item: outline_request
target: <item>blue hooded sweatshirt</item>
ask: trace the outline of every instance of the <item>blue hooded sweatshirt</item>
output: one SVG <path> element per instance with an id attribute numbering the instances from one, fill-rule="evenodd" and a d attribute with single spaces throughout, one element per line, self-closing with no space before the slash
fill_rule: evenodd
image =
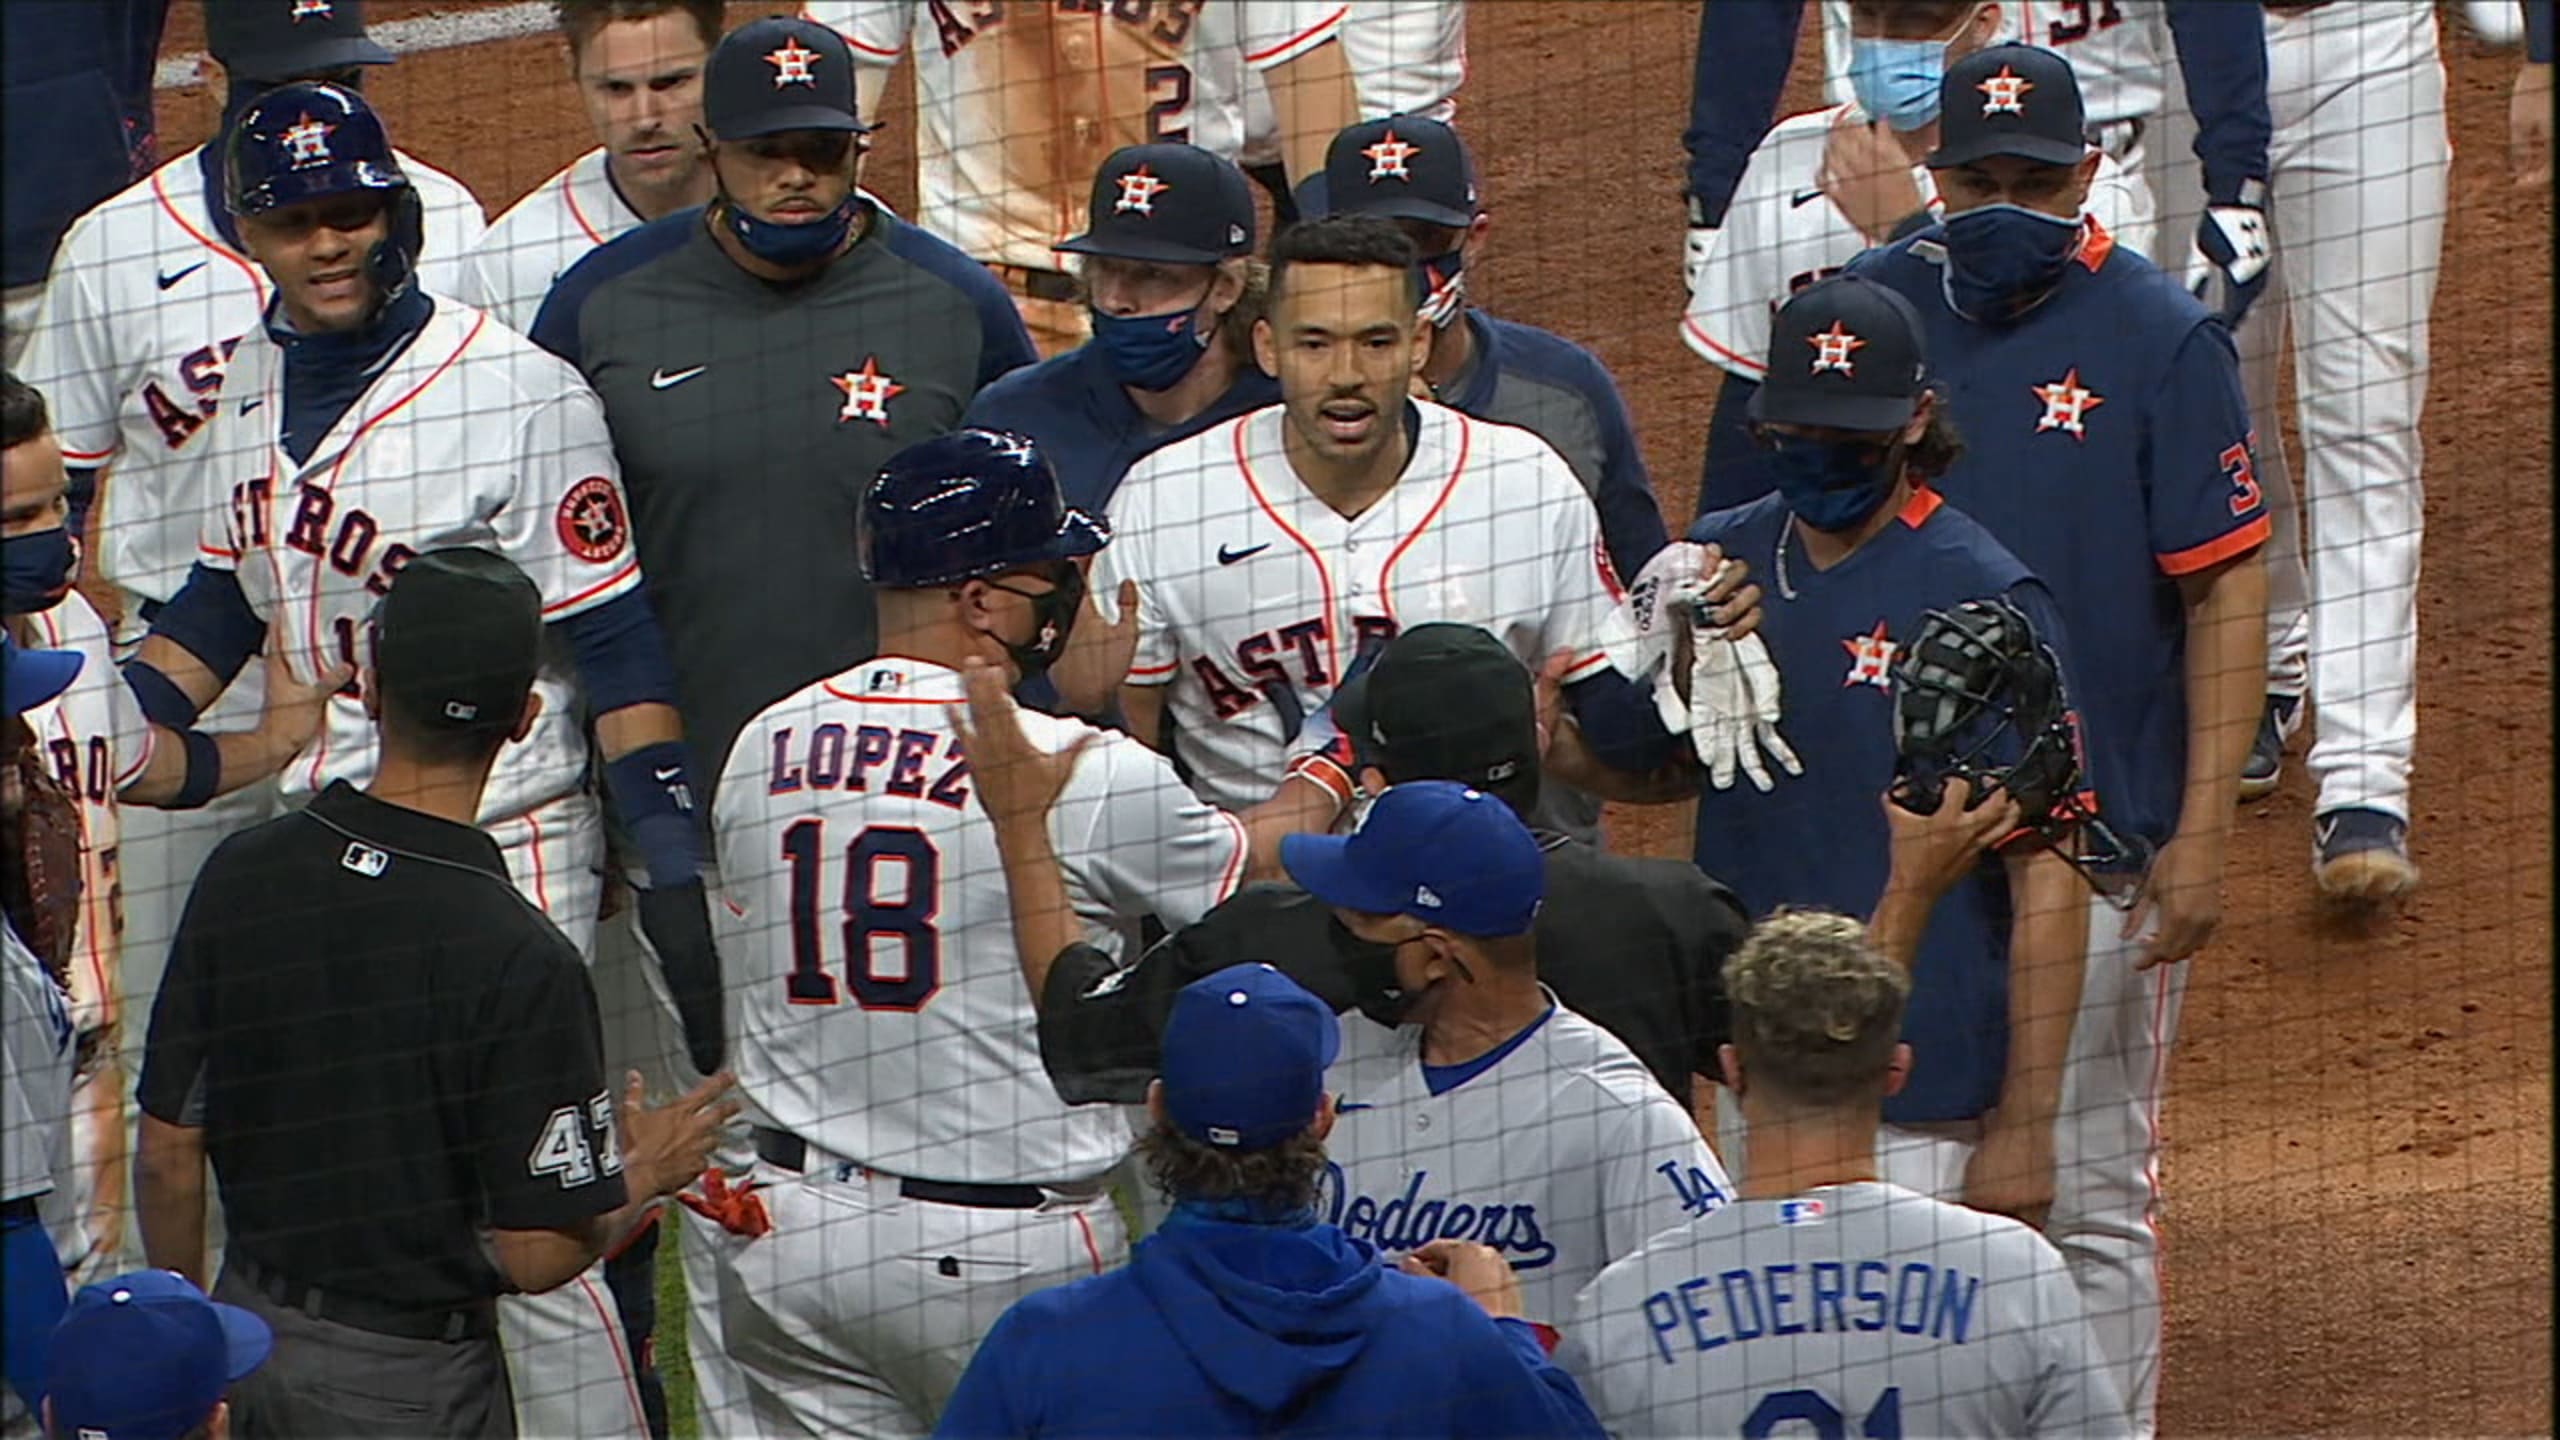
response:
<path id="1" fill-rule="evenodd" d="M 1601 1437 L 1604 1433 L 1571 1377 L 1550 1362 L 1527 1323 L 1492 1320 L 1455 1286 L 1385 1268 L 1373 1246 L 1306 1217 L 1289 1224 L 1247 1223 L 1186 1202 L 1134 1250 L 1127 1268 L 1028 1296 L 1011 1307 L 982 1342 L 933 1433 L 937 1437 L 1074 1437 L 1078 1440 L 1210 1440 L 1214 1437 L 1466 1437 L 1470 1440 Z"/>

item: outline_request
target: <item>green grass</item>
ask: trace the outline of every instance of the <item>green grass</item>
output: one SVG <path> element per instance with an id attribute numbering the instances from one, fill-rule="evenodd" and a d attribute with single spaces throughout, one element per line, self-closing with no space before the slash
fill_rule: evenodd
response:
<path id="1" fill-rule="evenodd" d="M 660 1216 L 655 1282 L 657 1316 L 655 1354 L 666 1397 L 670 1431 L 675 1440 L 699 1440 L 700 1429 L 696 1408 L 696 1391 L 688 1349 L 687 1292 L 680 1260 L 683 1226 L 671 1212 Z"/>

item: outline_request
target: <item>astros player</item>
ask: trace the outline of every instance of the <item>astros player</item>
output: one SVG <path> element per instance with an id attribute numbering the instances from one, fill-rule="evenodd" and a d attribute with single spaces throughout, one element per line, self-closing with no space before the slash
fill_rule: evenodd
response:
<path id="1" fill-rule="evenodd" d="M 1390 946 L 1404 1014 L 1395 1026 L 1346 1016 L 1342 1048 L 1328 1074 L 1338 1116 L 1317 1198 L 1317 1216 L 1395 1256 L 1444 1238 L 1482 1242 L 1503 1255 L 1520 1278 L 1528 1319 L 1558 1325 L 1581 1286 L 1655 1232 L 1728 1203 L 1732 1184 L 1688 1113 L 1616 1038 L 1565 1006 L 1540 981 L 1532 924 L 1546 892 L 1546 867 L 1536 838 L 1503 801 L 1453 781 L 1415 781 L 1386 788 L 1350 836 L 1290 835 L 1280 845 L 1286 871 L 1360 940 Z"/>
<path id="2" fill-rule="evenodd" d="M 1358 119 L 1372 121 L 1400 115 L 1423 116 L 1445 124 L 1455 119 L 1455 95 L 1467 76 L 1465 0 L 1350 0 L 1337 33 L 1357 99 Z M 1259 71 L 1248 71 L 1245 94 L 1246 140 L 1239 159 L 1248 173 L 1271 194 L 1278 223 L 1288 224 L 1300 219 L 1287 176 L 1277 118 Z"/>
<path id="3" fill-rule="evenodd" d="M 1943 147 L 1931 157 L 1948 200 L 1945 222 L 1854 261 L 1849 272 L 1896 290 L 1924 317 L 1933 367 L 1951 384 L 1950 407 L 1969 449 L 1937 483 L 2049 584 L 2083 664 L 2075 688 L 2109 825 L 2156 852 L 2140 873 L 2116 876 L 2133 896 L 2123 915 L 2092 901 L 2087 979 L 2064 1082 L 2051 1236 L 2067 1256 L 2139 1430 L 2150 1428 L 2160 1349 L 2157 1113 L 2188 958 L 2220 921 L 2222 876 L 2241 766 L 2262 707 L 2268 517 L 2255 473 L 2253 439 L 2228 332 L 2172 277 L 2120 250 L 2072 202 L 2090 163 L 2070 67 L 2050 50 L 2000 45 L 1958 63 L 1945 78 Z"/>
<path id="4" fill-rule="evenodd" d="M 354 91 L 326 83 L 283 86 L 243 113 L 229 135 L 230 208 L 276 299 L 237 349 L 205 463 L 223 498 L 205 512 L 197 567 L 125 671 L 148 715 L 179 725 L 212 699 L 253 649 L 280 646 L 294 674 L 310 678 L 359 665 L 374 604 L 409 558 L 440 545 L 474 545 L 504 553 L 541 588 L 554 654 L 535 684 L 541 712 L 527 737 L 501 750 L 479 812 L 518 887 L 583 951 L 591 945 L 598 911 L 602 836 L 581 712 L 591 712 L 606 783 L 648 862 L 641 916 L 668 970 L 713 967 L 684 749 L 674 710 L 672 671 L 647 605 L 600 405 L 572 370 L 486 315 L 418 286 L 419 207 L 376 116 Z M 512 1301 L 501 1318 L 524 1383 L 516 1395 L 522 1428 L 539 1435 L 627 1434 L 643 1425 L 629 1367 L 591 1274 L 550 1295 Z M 297 803 L 340 780 L 363 784 L 377 763 L 377 737 L 356 681 L 332 697 L 322 733 L 286 766 L 281 787 Z"/>
<path id="5" fill-rule="evenodd" d="M 455 296 L 528 333 L 553 282 L 587 252 L 653 219 L 708 202 L 715 188 L 698 136 L 703 68 L 722 31 L 723 11 L 717 0 L 559 0 L 554 4 L 576 88 L 599 144 L 527 194 L 490 225 L 468 258 Z"/>
<path id="6" fill-rule="evenodd" d="M 223 499 L 204 470 L 205 437 L 236 347 L 258 324 L 273 287 L 244 250 L 224 198 L 223 137 L 256 99 L 287 81 L 390 63 L 392 55 L 365 38 L 361 0 L 343 0 L 315 9 L 285 0 L 214 0 L 205 10 L 208 43 L 226 76 L 225 124 L 209 144 L 180 154 L 75 222 L 54 258 L 34 333 L 16 371 L 45 396 L 72 476 L 71 530 L 85 539 L 94 582 L 85 586 L 127 653 L 188 578 L 203 512 Z M 125 989 L 146 1015 L 183 900 L 203 859 L 224 835 L 261 817 L 273 805 L 273 787 L 251 786 L 192 813 L 137 810 L 127 815 L 119 852 L 126 910 Z M 424 212 L 421 280 L 430 289 L 452 290 L 484 222 L 479 204 L 458 181 L 401 153 Z M 260 671 L 253 669 L 206 717 L 212 733 L 246 731 L 258 722 Z M 138 1060 L 140 1035 L 125 1037 Z"/>
<path id="7" fill-rule="evenodd" d="M 841 32 L 863 63 L 861 112 L 876 115 L 891 65 L 912 51 L 917 85 L 919 224 L 995 270 L 1012 292 L 1042 356 L 1055 355 L 1085 339 L 1087 318 L 1073 279 L 1059 270 L 1054 247 L 1088 228 L 1085 187 L 1109 153 L 1131 144 L 1184 141 L 1232 159 L 1244 146 L 1245 75 L 1257 71 L 1270 91 L 1292 175 L 1313 173 L 1332 134 L 1357 117 L 1353 84 L 1338 37 L 1347 0 L 1256 0 L 1252 3 L 958 6 L 935 0 L 807 0 L 806 15 Z"/>
<path id="8" fill-rule="evenodd" d="M 1650 703 L 1612 667 L 1604 647 L 1619 624 L 1617 586 L 1590 498 L 1565 461 L 1536 436 L 1409 397 L 1430 346 L 1418 333 L 1415 246 L 1390 220 L 1354 215 L 1303 222 L 1274 242 L 1270 316 L 1256 324 L 1257 356 L 1279 379 L 1282 401 L 1150 454 L 1133 467 L 1111 506 L 1117 542 L 1098 561 L 1096 593 L 1112 597 L 1123 578 L 1136 584 L 1140 605 L 1136 657 L 1120 696 L 1134 733 L 1174 753 L 1202 797 L 1235 810 L 1272 795 L 1289 767 L 1286 750 L 1346 676 L 1403 625 L 1440 619 L 1491 629 L 1534 671 L 1569 649 L 1564 691 L 1603 762 L 1640 774 L 1669 757 Z"/>
<path id="9" fill-rule="evenodd" d="M 1913 977 L 1869 945 L 1857 920 L 1800 910 L 1766 919 L 1727 965 L 1734 1039 L 1722 1049 L 1724 1074 L 1750 1124 L 1754 1163 L 1738 1201 L 1656 1236 L 1602 1273 L 1580 1296 L 1558 1357 L 1581 1382 L 1612 1436 L 1635 1437 L 1910 1434 L 1981 1439 L 2126 1435 L 2125 1417 L 2061 1257 L 2047 1240 L 2017 1220 L 1943 1202 L 1881 1179 L 1869 1144 L 1882 1106 L 1913 1070 L 1912 1047 L 1897 1042 Z"/>
<path id="10" fill-rule="evenodd" d="M 1063 505 L 1048 465 L 1025 438 L 968 429 L 902 450 L 861 498 L 861 566 L 880 592 L 881 655 L 775 701 L 739 733 L 713 806 L 740 1023 L 735 1067 L 756 1126 L 758 1220 L 710 1228 L 689 1217 L 690 1241 L 711 1246 L 722 1280 L 715 1293 L 694 1292 L 696 1319 L 713 1309 L 744 1392 L 704 1416 L 708 1435 L 917 1437 L 926 1433 L 987 1327 L 1023 1293 L 1118 1264 L 1128 1238 L 1104 1182 L 1131 1146 L 1129 1120 L 1118 1107 L 1062 1104 L 1040 1065 L 1029 954 L 1017 950 L 994 825 L 978 808 L 957 728 L 964 665 L 997 666 L 1010 682 L 1053 661 L 1078 613 L 1083 563 L 1109 536 L 1097 519 Z M 1028 712 L 1020 720 L 1040 751 L 1072 756 L 1048 831 L 1090 941 L 1116 948 L 1115 918 L 1157 913 L 1173 926 L 1192 921 L 1232 893 L 1249 862 L 1245 825 L 1191 797 L 1166 761 L 1118 733 Z"/>

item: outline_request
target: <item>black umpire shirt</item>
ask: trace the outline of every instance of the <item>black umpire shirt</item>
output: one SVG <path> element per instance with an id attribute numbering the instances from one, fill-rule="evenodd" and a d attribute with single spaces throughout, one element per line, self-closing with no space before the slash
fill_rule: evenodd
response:
<path id="1" fill-rule="evenodd" d="M 954 429 L 979 388 L 1036 356 L 1010 296 L 984 266 L 872 204 L 860 240 L 813 277 L 782 284 L 748 274 L 719 249 L 699 209 L 679 212 L 614 239 L 568 270 L 545 301 L 530 338 L 575 365 L 602 399 L 630 504 L 648 595 L 672 653 L 696 786 L 709 787 L 723 771 L 734 735 L 767 704 L 874 655 L 878 625 L 872 595 L 859 570 L 854 521 L 863 486 L 900 448 Z"/>
<path id="2" fill-rule="evenodd" d="M 188 899 L 151 1021 L 138 1100 L 163 1122 L 203 1126 L 234 1251 L 293 1284 L 421 1310 L 470 1308 L 510 1288 L 484 1251 L 480 1229 L 558 1229 L 619 1207 L 626 1199 L 595 998 L 579 952 L 510 884 L 498 847 L 482 832 L 379 801 L 340 781 L 297 812 L 229 837 L 207 861 Z"/>
<path id="3" fill-rule="evenodd" d="M 1721 966 L 1749 932 L 1748 918 L 1731 890 L 1685 861 L 1613 855 L 1550 831 L 1537 834 L 1547 858 L 1546 898 L 1533 929 L 1540 977 L 1566 1006 L 1609 1031 L 1632 1051 L 1676 1099 L 1690 1104 L 1693 1073 L 1718 1074 L 1717 1048 L 1729 1036 Z M 1123 970 L 1098 950 L 1078 945 L 1061 954 L 1047 977 L 1038 1022 L 1044 1064 L 1064 1101 L 1142 1103 L 1148 1082 L 1159 1072 L 1159 1041 L 1176 992 L 1193 980 L 1238 963 L 1271 963 L 1341 1013 L 1377 1001 L 1336 948 L 1329 908 L 1291 886 L 1259 885 L 1242 891 Z"/>

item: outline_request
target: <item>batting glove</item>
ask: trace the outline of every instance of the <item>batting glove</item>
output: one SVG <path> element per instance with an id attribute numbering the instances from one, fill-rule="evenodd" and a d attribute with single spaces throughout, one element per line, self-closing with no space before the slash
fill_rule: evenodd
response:
<path id="1" fill-rule="evenodd" d="M 1713 227 L 1693 226 L 1686 229 L 1684 240 L 1684 276 L 1688 292 L 1694 296 L 1702 284 L 1712 243 L 1717 232 Z"/>
<path id="2" fill-rule="evenodd" d="M 2220 279 L 2224 291 L 2218 312 L 2226 325 L 2236 328 L 2266 286 L 2273 245 L 2265 211 L 2265 185 L 2254 179 L 2244 183 L 2235 202 L 2210 204 L 2200 218 L 2187 269 L 2187 288 L 2202 301 L 2215 280 Z"/>
<path id="3" fill-rule="evenodd" d="M 1711 627 L 1695 626 L 1691 632 L 1694 647 L 1690 681 L 1691 739 L 1713 788 L 1730 789 L 1737 772 L 1765 794 L 1775 783 L 1767 762 L 1774 759 L 1788 774 L 1801 775 L 1801 762 L 1776 729 L 1779 712 L 1779 679 L 1760 637 L 1754 634 L 1735 642 Z"/>
<path id="4" fill-rule="evenodd" d="M 1622 600 L 1619 624 L 1609 627 L 1603 639 L 1613 667 L 1632 682 L 1650 685 L 1659 718 L 1668 733 L 1678 735 L 1691 732 L 1692 703 L 1678 689 L 1677 650 L 1694 608 L 1701 606 L 1711 576 L 1707 573 L 1708 547 L 1684 540 L 1663 545 L 1642 569 Z"/>

